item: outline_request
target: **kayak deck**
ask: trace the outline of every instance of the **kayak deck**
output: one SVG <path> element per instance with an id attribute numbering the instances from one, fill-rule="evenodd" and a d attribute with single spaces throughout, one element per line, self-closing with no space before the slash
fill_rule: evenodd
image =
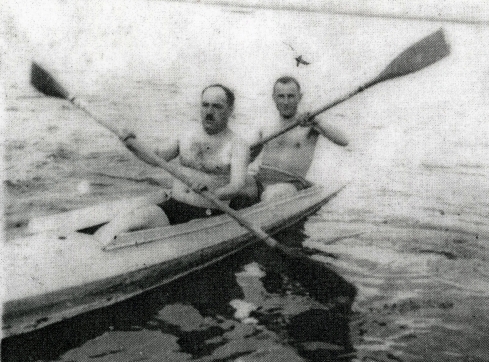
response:
<path id="1" fill-rule="evenodd" d="M 10 256 L 5 270 L 7 277 L 6 290 L 7 300 L 4 306 L 3 329 L 4 337 L 28 332 L 76 315 L 113 304 L 169 282 L 233 254 L 257 241 L 248 230 L 240 226 L 226 215 L 196 220 L 183 224 L 121 234 L 106 251 L 91 235 L 75 232 L 62 237 L 53 232 L 47 232 L 7 243 L 4 251 Z M 317 186 L 312 186 L 287 199 L 261 203 L 240 211 L 241 215 L 270 232 L 276 232 L 297 222 L 316 211 L 334 195 Z"/>

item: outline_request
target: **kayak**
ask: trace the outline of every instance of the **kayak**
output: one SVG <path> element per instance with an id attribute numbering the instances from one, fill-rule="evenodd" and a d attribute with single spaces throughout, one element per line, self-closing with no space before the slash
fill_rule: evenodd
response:
<path id="1" fill-rule="evenodd" d="M 225 258 L 259 241 L 249 231 L 225 214 L 204 219 L 198 219 L 182 224 L 135 231 L 120 234 L 110 245 L 104 247 L 86 230 L 62 232 L 58 229 L 49 229 L 6 242 L 4 246 L 4 253 L 7 257 L 5 268 L 5 295 L 3 309 L 3 338 L 33 331 L 63 320 L 97 309 L 109 306 L 170 282 Z M 273 234 L 300 221 L 317 211 L 340 191 L 331 192 L 321 186 L 312 184 L 290 197 L 259 203 L 237 212 L 242 216 Z"/>

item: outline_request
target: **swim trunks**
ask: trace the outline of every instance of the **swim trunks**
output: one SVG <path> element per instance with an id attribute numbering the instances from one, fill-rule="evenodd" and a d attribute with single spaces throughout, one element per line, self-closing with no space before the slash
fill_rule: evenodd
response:
<path id="1" fill-rule="evenodd" d="M 172 198 L 161 204 L 156 205 L 163 210 L 168 218 L 171 226 L 173 225 L 187 222 L 194 219 L 202 218 L 206 218 L 223 214 L 224 212 L 218 209 L 204 208 L 191 205 L 184 203 Z"/>
<path id="2" fill-rule="evenodd" d="M 198 207 L 184 203 L 173 198 L 170 199 L 161 204 L 156 205 L 163 210 L 168 218 L 171 226 L 173 225 L 187 222 L 194 219 L 203 218 L 207 218 L 213 216 L 222 215 L 224 212 L 218 209 Z M 257 189 L 257 195 L 250 196 L 248 195 L 240 195 L 232 199 L 229 204 L 232 209 L 237 210 L 249 207 L 259 202 L 265 186 L 255 176 L 255 180 Z"/>

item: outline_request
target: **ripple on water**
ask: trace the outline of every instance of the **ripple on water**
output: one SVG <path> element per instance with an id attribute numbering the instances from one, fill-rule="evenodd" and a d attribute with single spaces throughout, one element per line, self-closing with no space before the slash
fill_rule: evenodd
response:
<path id="1" fill-rule="evenodd" d="M 479 343 L 481 339 L 489 341 L 489 302 L 489 278 L 487 240 L 483 240 L 475 234 L 432 228 L 379 225 L 375 226 L 366 224 L 365 232 L 349 238 L 335 238 L 324 244 L 324 234 L 317 242 L 311 238 L 305 245 L 320 252 L 314 257 L 324 261 L 358 288 L 358 293 L 353 307 L 358 319 L 352 326 L 351 338 L 358 357 L 383 359 L 416 360 L 458 361 L 461 356 L 477 361 L 488 360 L 489 349 Z M 350 234 L 354 228 L 361 229 L 361 223 L 344 228 Z"/>

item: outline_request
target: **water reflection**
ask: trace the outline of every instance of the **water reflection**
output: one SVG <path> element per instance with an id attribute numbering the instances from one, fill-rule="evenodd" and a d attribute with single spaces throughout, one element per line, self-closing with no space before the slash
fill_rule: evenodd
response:
<path id="1" fill-rule="evenodd" d="M 349 322 L 351 306 L 355 293 L 354 287 L 336 274 L 317 270 L 283 257 L 265 246 L 258 245 L 211 267 L 139 297 L 112 307 L 89 313 L 29 334 L 4 340 L 2 344 L 2 355 L 5 361 L 64 360 L 118 361 L 141 360 L 230 360 L 249 361 L 299 360 L 323 361 L 350 354 L 353 350 L 349 335 Z M 301 245 L 306 237 L 303 224 L 278 234 L 278 239 L 291 246 Z"/>

